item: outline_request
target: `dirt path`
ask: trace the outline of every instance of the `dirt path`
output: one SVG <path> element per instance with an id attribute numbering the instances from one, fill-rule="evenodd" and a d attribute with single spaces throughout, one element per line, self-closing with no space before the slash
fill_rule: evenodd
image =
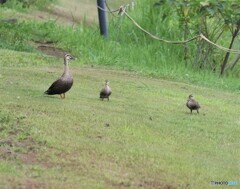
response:
<path id="1" fill-rule="evenodd" d="M 97 15 L 96 2 L 92 0 L 80 0 L 82 1 L 76 0 L 70 0 L 72 1 L 64 0 L 59 0 L 57 4 L 51 5 L 44 10 L 39 11 L 35 11 L 30 15 L 36 19 L 47 20 L 51 19 L 57 21 L 57 23 L 65 25 L 72 25 L 84 22 L 91 24 L 93 23 L 97 23 Z"/>
<path id="2" fill-rule="evenodd" d="M 30 15 L 37 19 L 42 19 L 46 20 L 51 19 L 55 20 L 60 24 L 69 25 L 73 25 L 84 22 L 88 24 L 94 24 L 98 22 L 98 15 L 96 3 L 96 0 L 70 0 L 72 1 L 66 0 L 58 0 L 58 3 L 50 6 L 44 10 L 40 11 L 35 11 Z M 129 1 L 131 0 L 121 0 L 117 1 L 109 1 L 108 4 L 112 9 L 118 8 L 120 5 L 131 2 Z"/>

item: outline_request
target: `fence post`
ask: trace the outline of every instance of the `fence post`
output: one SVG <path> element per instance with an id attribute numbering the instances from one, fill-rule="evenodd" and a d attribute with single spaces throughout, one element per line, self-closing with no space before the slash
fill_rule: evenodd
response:
<path id="1" fill-rule="evenodd" d="M 104 36 L 106 38 L 108 37 L 107 22 L 106 15 L 105 11 L 102 11 L 107 9 L 105 9 L 105 0 L 97 0 L 97 6 L 101 8 L 98 8 L 99 25 L 100 27 L 100 34 Z M 102 10 L 100 9 L 104 9 Z"/>

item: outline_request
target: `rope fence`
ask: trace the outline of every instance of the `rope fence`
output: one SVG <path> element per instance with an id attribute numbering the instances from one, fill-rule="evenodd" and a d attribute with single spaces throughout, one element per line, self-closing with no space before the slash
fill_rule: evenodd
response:
<path id="1" fill-rule="evenodd" d="M 121 16 L 125 15 L 137 28 L 143 32 L 148 35 L 152 38 L 156 40 L 170 44 L 185 44 L 194 40 L 198 39 L 202 39 L 214 46 L 226 52 L 238 54 L 240 54 L 240 50 L 236 50 L 227 48 L 219 45 L 215 43 L 210 40 L 205 36 L 201 33 L 200 34 L 193 37 L 187 40 L 181 41 L 171 41 L 162 39 L 152 34 L 146 30 L 141 27 L 126 11 L 127 9 L 130 5 L 128 3 L 127 5 L 121 6 L 118 9 L 114 10 L 110 10 L 109 6 L 107 4 L 107 6 L 109 10 L 102 9 L 101 7 L 97 6 L 99 9 L 105 12 L 110 13 L 114 13 L 118 12 L 118 15 Z"/>

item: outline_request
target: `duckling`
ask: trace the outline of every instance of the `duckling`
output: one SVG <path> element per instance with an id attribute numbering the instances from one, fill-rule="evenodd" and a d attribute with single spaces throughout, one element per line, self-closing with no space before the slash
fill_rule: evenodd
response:
<path id="1" fill-rule="evenodd" d="M 48 90 L 44 92 L 44 93 L 48 95 L 52 95 L 59 94 L 61 99 L 64 99 L 65 97 L 65 93 L 70 90 L 73 84 L 73 78 L 69 70 L 68 63 L 71 60 L 75 60 L 75 59 L 72 55 L 68 54 L 67 53 L 64 57 L 64 71 L 61 77 L 54 82 L 52 84 L 48 89 Z"/>
<path id="2" fill-rule="evenodd" d="M 109 86 L 109 81 L 107 80 L 105 80 L 105 84 L 104 88 L 101 89 L 100 93 L 100 97 L 103 101 L 105 97 L 106 98 L 107 98 L 109 102 L 109 96 L 110 96 L 112 92 L 110 87 Z"/>
<path id="3" fill-rule="evenodd" d="M 191 111 L 192 114 L 192 110 L 197 110 L 197 113 L 199 113 L 198 108 L 199 110 L 200 106 L 198 102 L 193 99 L 193 95 L 189 95 L 189 97 L 187 101 L 186 105 Z"/>

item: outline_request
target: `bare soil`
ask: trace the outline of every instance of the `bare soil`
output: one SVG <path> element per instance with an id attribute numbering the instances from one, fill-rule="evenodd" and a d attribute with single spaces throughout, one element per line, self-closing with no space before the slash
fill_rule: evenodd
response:
<path id="1" fill-rule="evenodd" d="M 51 5 L 43 10 L 39 11 L 35 11 L 29 16 L 35 19 L 46 20 L 54 20 L 58 23 L 63 25 L 72 26 L 84 22 L 88 24 L 93 24 L 97 23 L 98 19 L 97 14 L 98 16 L 96 5 L 96 1 L 88 0 L 73 0 L 69 1 L 65 0 L 59 0 L 57 4 Z"/>
<path id="2" fill-rule="evenodd" d="M 68 51 L 63 49 L 54 47 L 54 44 L 52 43 L 50 44 L 46 42 L 36 42 L 36 46 L 37 50 L 41 51 L 43 53 L 48 55 L 53 56 L 60 58 L 62 58 L 66 53 L 67 55 Z"/>

